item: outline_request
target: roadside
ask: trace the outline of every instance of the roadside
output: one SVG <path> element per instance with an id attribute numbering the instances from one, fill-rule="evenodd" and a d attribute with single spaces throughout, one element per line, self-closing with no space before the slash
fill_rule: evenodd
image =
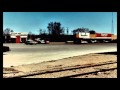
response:
<path id="1" fill-rule="evenodd" d="M 80 56 L 76 56 L 62 59 L 58 60 L 48 61 L 40 63 L 34 64 L 23 65 L 11 67 L 9 68 L 3 68 L 3 78 L 19 77 L 26 76 L 22 78 L 56 78 L 69 76 L 73 75 L 77 75 L 78 76 L 72 77 L 75 78 L 117 78 L 117 53 L 115 52 L 113 53 L 109 53 L 93 54 L 89 54 Z M 76 74 L 80 74 L 91 72 L 99 71 L 97 73 L 93 74 L 86 74 L 81 76 Z M 101 69 L 106 70 L 111 68 L 115 68 L 115 69 L 102 72 L 101 73 Z M 92 68 L 94 64 L 97 67 Z M 100 64 L 102 65 L 99 65 Z M 84 67 L 86 68 L 83 68 Z M 71 69 L 73 70 L 70 70 Z"/>

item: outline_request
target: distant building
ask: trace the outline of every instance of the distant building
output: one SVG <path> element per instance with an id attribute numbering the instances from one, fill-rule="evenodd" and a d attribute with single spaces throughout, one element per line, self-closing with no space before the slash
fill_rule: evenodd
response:
<path id="1" fill-rule="evenodd" d="M 11 41 L 9 42 L 14 43 L 23 43 L 27 40 L 28 34 L 29 33 L 19 32 L 20 33 L 15 32 L 11 32 L 10 35 L 11 40 L 10 38 Z"/>

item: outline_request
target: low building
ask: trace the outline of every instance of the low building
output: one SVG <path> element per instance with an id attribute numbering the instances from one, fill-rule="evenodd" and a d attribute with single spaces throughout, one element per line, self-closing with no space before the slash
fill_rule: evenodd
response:
<path id="1" fill-rule="evenodd" d="M 28 34 L 28 33 L 21 32 L 17 33 L 16 32 L 12 32 L 10 33 L 11 43 L 23 43 L 27 40 Z"/>

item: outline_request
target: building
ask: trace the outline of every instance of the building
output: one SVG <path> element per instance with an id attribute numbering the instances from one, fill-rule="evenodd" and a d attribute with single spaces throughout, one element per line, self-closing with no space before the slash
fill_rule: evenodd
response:
<path id="1" fill-rule="evenodd" d="M 28 34 L 28 33 L 21 32 L 17 33 L 15 32 L 11 32 L 10 35 L 10 42 L 13 43 L 23 43 L 27 40 Z"/>

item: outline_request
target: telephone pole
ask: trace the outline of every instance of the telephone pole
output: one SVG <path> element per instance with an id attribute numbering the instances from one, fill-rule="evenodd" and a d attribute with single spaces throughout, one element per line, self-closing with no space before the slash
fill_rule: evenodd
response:
<path id="1" fill-rule="evenodd" d="M 114 30 L 113 19 L 113 11 L 112 14 L 112 24 L 111 33 L 114 34 Z"/>
<path id="2" fill-rule="evenodd" d="M 67 28 L 67 36 L 69 32 L 68 30 L 68 26 Z"/>

